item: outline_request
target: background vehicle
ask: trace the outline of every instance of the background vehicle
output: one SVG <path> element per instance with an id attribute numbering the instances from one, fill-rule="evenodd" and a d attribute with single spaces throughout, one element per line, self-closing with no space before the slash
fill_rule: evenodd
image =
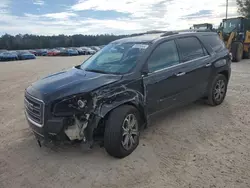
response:
<path id="1" fill-rule="evenodd" d="M 93 50 L 97 51 L 96 52 L 100 50 L 101 48 L 97 46 L 91 46 L 90 48 Z"/>
<path id="2" fill-rule="evenodd" d="M 194 30 L 211 31 L 215 31 L 215 29 L 214 29 L 212 24 L 208 23 L 203 23 L 201 24 L 194 24 L 193 27 Z"/>
<path id="3" fill-rule="evenodd" d="M 242 17 L 236 17 L 238 18 L 223 19 L 223 20 L 219 29 L 219 34 L 221 39 L 225 42 L 226 46 L 231 52 L 233 57 L 233 61 L 237 62 L 241 61 L 242 57 L 249 59 L 250 57 L 250 19 Z"/>
<path id="4" fill-rule="evenodd" d="M 13 51 L 7 51 L 0 53 L 0 60 L 3 61 L 18 60 L 18 57 L 17 52 Z"/>
<path id="5" fill-rule="evenodd" d="M 37 51 L 35 50 L 28 50 L 28 51 L 36 56 L 37 56 Z"/>
<path id="6" fill-rule="evenodd" d="M 96 51 L 88 47 L 81 47 L 81 48 L 84 52 L 85 55 L 92 55 L 96 53 Z"/>
<path id="7" fill-rule="evenodd" d="M 77 48 L 71 48 L 77 51 L 78 53 L 78 55 L 85 55 L 85 53 L 83 49 L 79 47 L 75 47 Z"/>
<path id="8" fill-rule="evenodd" d="M 21 60 L 36 59 L 36 56 L 28 51 L 19 51 L 18 54 L 18 59 Z"/>
<path id="9" fill-rule="evenodd" d="M 60 51 L 60 55 L 65 56 L 74 56 L 79 55 L 77 50 L 70 48 L 68 49 L 62 50 Z"/>
<path id="10" fill-rule="evenodd" d="M 60 55 L 60 51 L 56 49 L 51 49 L 53 50 L 48 50 L 47 55 L 50 56 L 56 56 Z"/>
<path id="11" fill-rule="evenodd" d="M 30 126 L 39 140 L 54 139 L 74 141 L 78 140 L 86 142 L 92 147 L 97 138 L 103 138 L 104 147 L 111 156 L 122 158 L 133 152 L 139 143 L 140 130 L 144 128 L 152 116 L 164 110 L 169 110 L 202 98 L 211 106 L 220 105 L 225 98 L 231 71 L 231 61 L 229 53 L 224 44 L 219 38 L 218 33 L 210 32 L 168 33 L 144 35 L 117 40 L 107 45 L 99 52 L 90 57 L 82 64 L 68 70 L 48 76 L 34 83 L 26 89 L 25 98 L 26 117 Z"/>
<path id="12" fill-rule="evenodd" d="M 104 45 L 99 46 L 100 50 L 101 49 L 106 46 Z"/>
<path id="13" fill-rule="evenodd" d="M 37 55 L 38 56 L 47 56 L 48 50 L 46 49 L 38 49 L 37 51 L 36 49 Z"/>

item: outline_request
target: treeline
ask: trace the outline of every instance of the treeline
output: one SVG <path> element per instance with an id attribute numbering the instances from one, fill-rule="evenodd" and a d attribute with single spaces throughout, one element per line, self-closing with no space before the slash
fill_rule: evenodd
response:
<path id="1" fill-rule="evenodd" d="M 126 37 L 133 36 L 137 36 L 142 34 L 159 33 L 163 32 L 165 31 L 155 30 L 151 30 L 153 31 L 148 31 L 144 33 L 139 33 L 128 35 L 111 35 L 107 34 L 103 35 L 81 35 L 81 34 L 69 36 L 67 35 L 42 36 L 36 35 L 28 35 L 30 34 L 21 35 L 21 34 L 13 36 L 8 34 L 6 34 L 0 37 L 0 49 L 13 50 L 37 49 L 49 48 L 64 47 L 75 47 L 90 46 L 94 46 L 105 45 L 112 41 Z"/>
<path id="2" fill-rule="evenodd" d="M 94 46 L 105 45 L 114 40 L 122 38 L 128 36 L 126 35 L 118 35 L 120 36 L 112 35 L 79 35 L 68 36 L 66 35 L 48 36 L 28 35 L 30 34 L 21 35 L 21 34 L 14 36 L 7 34 L 6 34 L 0 37 L 0 49 L 14 50 L 35 49 L 47 48 L 64 47 L 71 47 L 90 46 Z"/>

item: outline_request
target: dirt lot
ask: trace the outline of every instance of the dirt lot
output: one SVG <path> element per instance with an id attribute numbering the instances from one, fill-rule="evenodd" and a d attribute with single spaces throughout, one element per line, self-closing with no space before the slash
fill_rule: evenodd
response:
<path id="1" fill-rule="evenodd" d="M 103 148 L 96 147 L 89 152 L 78 146 L 64 146 L 54 149 L 44 147 L 39 148 L 25 120 L 23 109 L 23 97 L 24 89 L 33 82 L 46 75 L 78 64 L 83 60 L 83 56 L 76 57 L 43 57 L 36 60 L 0 63 L 0 174 L 0 188 L 20 187 L 31 188 L 37 187 L 56 188 L 67 187 L 72 188 L 105 187 L 110 188 L 137 187 L 150 188 L 155 187 L 159 188 L 178 187 L 229 187 L 250 187 L 250 60 L 232 64 L 232 75 L 226 100 L 221 106 L 211 107 L 198 103 L 189 105 L 175 111 L 162 114 L 155 123 L 143 132 L 140 144 L 136 151 L 125 159 L 119 160 L 110 157 Z"/>

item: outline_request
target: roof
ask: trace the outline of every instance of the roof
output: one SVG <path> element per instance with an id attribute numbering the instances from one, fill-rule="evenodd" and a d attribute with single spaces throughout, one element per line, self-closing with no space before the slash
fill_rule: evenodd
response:
<path id="1" fill-rule="evenodd" d="M 239 16 L 241 17 L 235 17 L 229 18 L 225 19 L 227 18 L 223 19 L 223 22 L 225 20 L 238 19 L 248 19 L 245 17 Z"/>

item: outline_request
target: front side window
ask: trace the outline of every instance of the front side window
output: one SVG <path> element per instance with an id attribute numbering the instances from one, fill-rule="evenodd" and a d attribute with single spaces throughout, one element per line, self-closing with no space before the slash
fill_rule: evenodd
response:
<path id="1" fill-rule="evenodd" d="M 179 63 L 179 57 L 176 46 L 175 42 L 173 40 L 171 41 L 161 43 L 159 46 L 158 45 L 151 55 L 148 61 L 148 68 L 149 72 L 153 72 L 175 65 Z"/>
<path id="2" fill-rule="evenodd" d="M 84 62 L 80 67 L 82 69 L 86 71 L 96 72 L 110 74 L 124 74 L 132 70 L 136 65 L 138 59 L 148 47 L 148 44 L 142 43 L 111 43 L 99 51 Z"/>
<path id="3" fill-rule="evenodd" d="M 200 42 L 197 38 L 193 37 L 187 37 L 183 38 L 177 39 L 180 52 L 182 59 L 183 62 L 188 61 L 205 56 L 204 48 L 202 46 Z"/>

